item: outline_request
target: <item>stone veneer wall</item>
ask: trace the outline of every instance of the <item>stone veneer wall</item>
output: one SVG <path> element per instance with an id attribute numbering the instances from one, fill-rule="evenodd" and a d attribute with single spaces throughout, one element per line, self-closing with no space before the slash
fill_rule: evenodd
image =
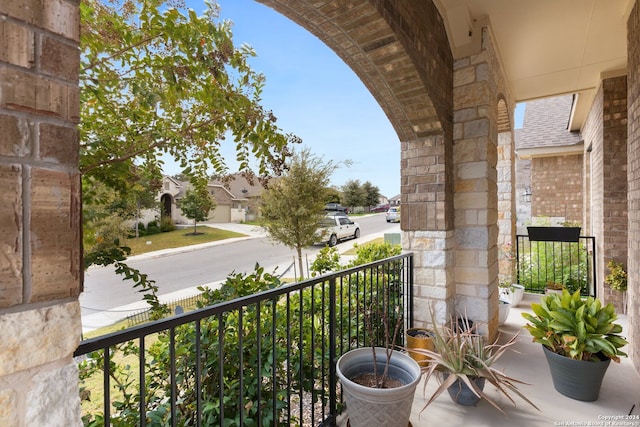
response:
<path id="1" fill-rule="evenodd" d="M 0 1 L 0 169 L 0 183 L 3 189 L 0 204 L 0 347 L 0 426 L 19 427 L 81 425 L 77 368 L 71 357 L 81 337 L 80 310 L 77 298 L 81 289 L 81 226 L 80 181 L 77 169 L 79 148 L 76 126 L 79 118 L 79 13 L 77 0 Z"/>
<path id="2" fill-rule="evenodd" d="M 569 155 L 533 158 L 531 161 L 532 179 L 531 187 L 532 191 L 532 218 L 541 217 L 563 218 L 565 221 L 582 222 L 582 202 L 583 198 L 582 187 L 583 154 L 578 155 Z M 558 191 L 561 182 L 562 191 Z"/>
<path id="3" fill-rule="evenodd" d="M 497 249 L 498 227 L 498 200 L 497 177 L 499 114 L 499 103 L 506 101 L 507 106 L 512 104 L 502 84 L 504 80 L 489 28 L 482 28 L 482 49 L 477 53 L 456 60 L 454 67 L 454 204 L 455 226 L 455 307 L 456 311 L 484 324 L 482 332 L 493 338 L 498 331 L 498 253 Z"/>
<path id="4" fill-rule="evenodd" d="M 628 221 L 629 225 L 628 264 L 629 279 L 628 300 L 628 312 L 630 328 L 628 338 L 631 343 L 631 357 L 637 371 L 640 372 L 640 2 L 636 1 L 628 22 L 628 79 L 627 83 L 628 87 L 628 150 Z"/>

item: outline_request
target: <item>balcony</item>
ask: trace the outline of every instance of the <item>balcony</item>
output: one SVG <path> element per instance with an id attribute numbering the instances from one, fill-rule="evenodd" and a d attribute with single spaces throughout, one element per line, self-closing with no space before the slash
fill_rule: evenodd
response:
<path id="1" fill-rule="evenodd" d="M 390 318 L 402 317 L 404 327 L 411 327 L 413 317 L 412 254 L 405 254 L 321 277 L 246 295 L 239 288 L 237 298 L 185 314 L 83 342 L 74 354 L 101 374 L 99 390 L 93 390 L 91 398 L 102 402 L 94 425 L 162 425 L 181 426 L 228 425 L 297 425 L 302 426 L 347 425 L 347 414 L 342 411 L 341 396 L 333 361 L 350 349 L 367 345 L 371 337 L 379 343 L 385 335 L 379 321 L 375 329 L 364 327 L 363 314 L 374 305 Z M 446 393 L 421 412 L 436 383 L 419 386 L 415 396 L 411 425 L 530 426 L 576 425 L 607 425 L 601 417 L 640 414 L 640 379 L 628 359 L 610 366 L 597 402 L 585 403 L 566 398 L 554 390 L 541 346 L 530 341 L 521 314 L 539 295 L 527 294 L 520 306 L 511 309 L 508 320 L 499 330 L 504 338 L 519 332 L 521 337 L 515 352 L 509 352 L 500 360 L 499 367 L 511 376 L 529 383 L 519 388 L 541 409 L 537 411 L 521 400 L 514 407 L 489 386 L 485 389 L 505 410 L 505 416 L 483 400 L 474 408 L 455 405 Z M 119 361 L 119 368 L 105 354 Z M 626 330 L 626 317 L 620 320 Z"/>

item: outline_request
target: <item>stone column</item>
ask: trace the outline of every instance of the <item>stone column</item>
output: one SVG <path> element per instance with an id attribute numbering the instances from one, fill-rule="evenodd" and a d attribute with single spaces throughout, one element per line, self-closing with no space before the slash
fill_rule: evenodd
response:
<path id="1" fill-rule="evenodd" d="M 403 232 L 403 249 L 414 252 L 414 305 L 415 309 L 414 318 L 416 326 L 426 326 L 433 321 L 430 317 L 430 310 L 433 309 L 438 323 L 445 323 L 452 313 L 452 303 L 455 292 L 455 284 L 453 278 L 453 233 L 451 229 L 452 205 L 451 176 L 451 150 L 446 148 L 446 139 L 442 134 L 401 143 L 401 224 Z"/>
<path id="2" fill-rule="evenodd" d="M 498 280 L 497 245 L 498 227 L 497 163 L 497 103 L 496 82 L 498 73 L 497 58 L 491 51 L 491 41 L 485 31 L 482 50 L 476 54 L 455 60 L 454 69 L 454 183 L 455 251 L 456 311 L 481 324 L 481 332 L 492 338 L 496 335 L 498 326 Z"/>
<path id="3" fill-rule="evenodd" d="M 78 172 L 78 145 L 79 93 L 78 84 L 79 62 L 79 10 L 77 1 L 54 1 L 25 0 L 0 2 L 0 155 L 0 181 L 2 188 L 0 221 L 0 426 L 81 426 L 77 368 L 71 356 L 81 337 L 81 321 L 78 300 L 82 280 L 80 178 Z"/>
<path id="4" fill-rule="evenodd" d="M 497 187 L 498 189 L 498 226 L 499 230 L 498 239 L 499 281 L 515 283 L 515 258 L 514 258 L 516 243 L 516 226 L 515 179 L 515 156 L 514 143 L 511 131 L 506 131 L 498 133 Z"/>

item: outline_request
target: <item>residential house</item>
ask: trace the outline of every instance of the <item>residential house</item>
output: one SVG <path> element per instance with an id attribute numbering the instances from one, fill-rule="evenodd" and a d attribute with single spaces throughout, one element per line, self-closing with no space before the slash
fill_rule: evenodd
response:
<path id="1" fill-rule="evenodd" d="M 208 222 L 217 223 L 238 223 L 255 218 L 259 203 L 259 199 L 264 189 L 257 181 L 251 182 L 240 174 L 234 174 L 227 180 L 215 179 L 209 182 L 207 187 L 208 191 L 215 201 L 217 207 L 209 213 Z M 169 176 L 163 176 L 163 187 L 158 196 L 161 203 L 163 215 L 169 215 L 175 224 L 186 224 L 192 221 L 183 215 L 179 207 L 180 199 L 185 195 L 187 190 L 191 188 L 191 184 L 187 181 L 182 181 Z"/>

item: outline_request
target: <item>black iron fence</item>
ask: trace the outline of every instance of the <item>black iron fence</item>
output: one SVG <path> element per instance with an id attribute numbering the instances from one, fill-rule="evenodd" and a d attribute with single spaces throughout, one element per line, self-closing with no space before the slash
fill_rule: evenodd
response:
<path id="1" fill-rule="evenodd" d="M 574 229 L 570 227 L 529 227 L 529 235 L 517 235 L 516 260 L 517 282 L 525 287 L 526 292 L 544 293 L 546 289 L 559 289 L 566 288 L 572 293 L 579 289 L 582 295 L 596 296 L 596 266 L 595 262 L 596 250 L 594 237 L 580 236 L 579 229 Z"/>
<path id="2" fill-rule="evenodd" d="M 397 321 L 404 328 L 412 327 L 413 312 L 412 301 L 412 254 L 405 254 L 312 279 L 229 300 L 190 312 L 82 342 L 74 354 L 79 360 L 82 394 L 98 405 L 84 410 L 83 419 L 87 426 L 255 426 L 294 425 L 304 426 L 333 425 L 342 407 L 335 370 L 335 359 L 350 349 L 370 344 L 371 340 L 379 344 L 385 335 L 385 324 L 391 329 Z M 374 321 L 365 325 L 364 316 L 374 316 Z M 400 333 L 396 344 L 403 345 L 404 334 Z M 389 322 L 381 322 L 375 316 L 387 318 Z"/>

